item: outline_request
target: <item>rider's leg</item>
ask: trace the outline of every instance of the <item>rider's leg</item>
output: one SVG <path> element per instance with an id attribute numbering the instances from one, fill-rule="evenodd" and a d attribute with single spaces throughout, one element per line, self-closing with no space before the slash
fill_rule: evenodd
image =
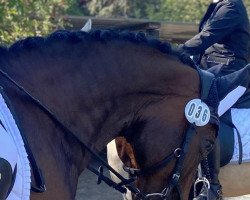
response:
<path id="1" fill-rule="evenodd" d="M 221 186 L 218 178 L 220 167 L 220 151 L 219 140 L 217 136 L 213 150 L 210 152 L 207 158 L 207 160 L 204 160 L 202 164 L 203 166 L 203 171 L 210 183 L 210 189 L 207 195 L 207 190 L 204 188 L 202 188 L 201 193 L 194 199 L 197 200 L 221 200 L 222 198 Z"/>
<path id="2" fill-rule="evenodd" d="M 220 169 L 220 146 L 218 136 L 215 142 L 215 145 L 213 149 L 208 156 L 209 173 L 210 177 L 208 177 L 210 182 L 210 187 L 211 189 L 209 194 L 210 198 L 210 200 L 217 200 L 222 199 L 222 190 L 218 177 Z"/>
<path id="3" fill-rule="evenodd" d="M 0 158 L 0 200 L 5 200 L 7 197 L 10 187 L 11 187 L 13 178 L 12 177 L 12 168 L 9 162 L 3 158 Z"/>

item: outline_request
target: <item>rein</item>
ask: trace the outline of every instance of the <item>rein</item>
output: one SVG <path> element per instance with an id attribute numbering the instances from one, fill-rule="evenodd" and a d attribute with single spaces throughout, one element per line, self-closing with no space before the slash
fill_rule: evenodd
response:
<path id="1" fill-rule="evenodd" d="M 37 99 L 35 98 L 19 84 L 14 80 L 5 72 L 1 69 L 0 68 L 0 72 L 2 75 L 4 77 L 13 84 L 21 91 L 32 100 L 35 105 L 37 106 L 49 116 L 63 131 L 72 136 L 95 158 L 95 160 L 99 161 L 103 166 L 102 166 L 100 167 L 98 171 L 90 166 L 87 167 L 89 170 L 98 176 L 98 180 L 97 183 L 100 184 L 102 180 L 103 181 L 109 186 L 114 188 L 122 193 L 126 193 L 127 189 L 123 186 L 125 186 L 132 192 L 137 195 L 138 198 L 143 200 L 147 198 L 144 194 L 139 191 L 132 183 L 134 182 L 134 179 L 127 179 L 125 178 L 114 169 L 106 162 L 88 145 L 80 140 L 80 138 L 63 123 L 57 116 L 44 105 Z M 35 172 L 34 178 L 36 179 L 35 182 L 39 184 L 37 188 L 32 186 L 32 190 L 35 192 L 45 192 L 46 190 L 45 182 L 42 175 L 42 172 L 37 165 L 36 161 L 31 151 L 28 143 L 26 139 L 22 136 L 24 139 L 26 149 L 27 147 L 27 151 L 29 154 L 29 158 L 31 163 L 35 168 L 34 172 Z M 118 177 L 121 181 L 121 182 L 117 184 L 114 181 L 107 177 L 103 175 L 103 167 L 104 165 L 105 167 Z"/>

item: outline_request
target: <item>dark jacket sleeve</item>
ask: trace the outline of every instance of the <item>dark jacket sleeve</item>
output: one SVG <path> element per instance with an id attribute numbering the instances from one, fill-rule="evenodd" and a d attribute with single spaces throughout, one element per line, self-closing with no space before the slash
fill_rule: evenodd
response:
<path id="1" fill-rule="evenodd" d="M 218 9 L 212 18 L 208 20 L 208 21 L 204 26 L 201 32 L 189 40 L 183 45 L 180 47 L 187 53 L 193 55 L 201 54 L 202 53 L 209 47 L 214 44 L 218 42 L 225 36 L 229 34 L 235 30 L 240 22 L 240 13 L 235 4 L 231 2 L 227 2 L 227 3 L 223 5 L 219 8 Z"/>

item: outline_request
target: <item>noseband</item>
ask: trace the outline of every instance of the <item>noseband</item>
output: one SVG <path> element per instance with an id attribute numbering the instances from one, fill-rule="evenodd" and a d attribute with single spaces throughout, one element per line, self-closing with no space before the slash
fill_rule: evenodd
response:
<path id="1" fill-rule="evenodd" d="M 165 188 L 160 193 L 156 193 L 144 194 L 146 200 L 151 197 L 160 197 L 164 200 L 169 200 L 172 193 L 175 188 L 177 189 L 180 199 L 182 200 L 183 198 L 180 181 L 181 173 L 183 166 L 184 161 L 186 157 L 189 146 L 192 139 L 196 132 L 197 125 L 194 123 L 190 123 L 188 127 L 185 132 L 185 137 L 183 140 L 181 148 L 176 149 L 169 155 L 159 162 L 149 167 L 142 169 L 137 169 L 124 166 L 124 170 L 130 174 L 130 176 L 135 177 L 145 176 L 156 172 L 169 164 L 172 160 L 176 160 L 175 168 L 174 168 L 172 177 L 168 183 L 167 183 Z M 215 126 L 218 131 L 219 124 L 219 119 L 217 113 L 217 109 L 213 106 L 209 105 L 209 98 L 211 98 L 209 93 L 211 88 L 214 83 L 214 75 L 208 72 L 203 70 L 197 69 L 199 73 L 201 85 L 201 102 L 208 102 L 208 107 L 210 111 L 210 118 L 209 123 Z"/>

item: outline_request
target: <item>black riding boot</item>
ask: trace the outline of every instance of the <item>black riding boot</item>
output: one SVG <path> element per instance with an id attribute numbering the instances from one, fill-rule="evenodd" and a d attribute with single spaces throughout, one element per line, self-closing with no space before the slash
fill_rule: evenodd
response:
<path id="1" fill-rule="evenodd" d="M 205 174 L 210 183 L 210 189 L 207 195 L 207 191 L 203 188 L 202 188 L 201 192 L 197 198 L 194 199 L 197 200 L 222 200 L 222 188 L 219 181 L 218 177 L 220 168 L 220 152 L 219 139 L 217 138 L 213 149 L 209 154 L 206 161 L 205 159 L 202 164 L 203 166 L 203 171 Z"/>
<path id="2" fill-rule="evenodd" d="M 6 160 L 2 158 L 0 158 L 0 200 L 4 200 L 6 199 L 10 189 L 12 182 L 12 169 L 10 163 Z"/>

